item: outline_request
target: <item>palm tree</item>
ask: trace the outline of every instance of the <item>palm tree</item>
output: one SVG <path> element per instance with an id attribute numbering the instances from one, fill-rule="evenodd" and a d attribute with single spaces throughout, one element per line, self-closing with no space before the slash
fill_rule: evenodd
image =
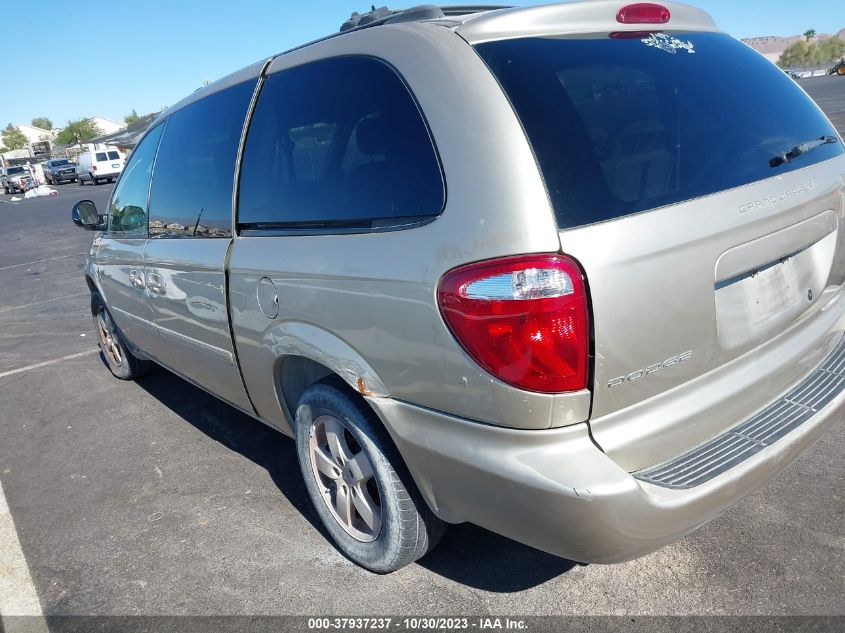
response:
<path id="1" fill-rule="evenodd" d="M 816 33 L 815 29 L 811 28 L 804 32 L 804 38 L 805 36 L 807 42 L 811 41 L 810 40 L 815 38 L 816 34 Z"/>

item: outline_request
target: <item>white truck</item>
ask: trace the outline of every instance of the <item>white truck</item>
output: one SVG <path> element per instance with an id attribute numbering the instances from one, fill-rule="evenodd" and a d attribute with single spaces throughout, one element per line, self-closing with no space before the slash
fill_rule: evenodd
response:
<path id="1" fill-rule="evenodd" d="M 80 185 L 88 181 L 95 185 L 105 180 L 115 181 L 124 168 L 125 157 L 119 148 L 111 145 L 90 143 L 86 145 L 86 149 L 77 157 L 76 174 Z"/>

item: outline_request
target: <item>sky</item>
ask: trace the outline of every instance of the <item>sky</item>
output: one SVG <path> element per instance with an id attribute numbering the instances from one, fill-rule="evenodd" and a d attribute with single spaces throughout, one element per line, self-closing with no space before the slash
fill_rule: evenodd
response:
<path id="1" fill-rule="evenodd" d="M 314 0 L 310 2 L 283 0 L 144 0 L 140 2 L 111 1 L 97 4 L 97 11 L 67 11 L 65 1 L 42 0 L 31 14 L 31 26 L 23 15 L 3 32 L 4 67 L 15 72 L 5 73 L 0 92 L 0 128 L 8 123 L 27 124 L 35 117 L 46 116 L 59 128 L 69 120 L 98 115 L 118 122 L 133 109 L 143 115 L 171 105 L 209 80 L 214 80 L 262 58 L 334 32 L 353 10 L 366 11 L 371 0 Z M 763 35 L 796 35 L 812 27 L 818 32 L 835 32 L 845 26 L 841 0 L 694 0 L 690 2 L 709 12 L 721 29 L 739 38 Z M 393 1 L 388 6 L 403 7 L 421 4 L 426 0 Z M 547 2 L 515 0 L 510 3 L 524 6 Z"/>

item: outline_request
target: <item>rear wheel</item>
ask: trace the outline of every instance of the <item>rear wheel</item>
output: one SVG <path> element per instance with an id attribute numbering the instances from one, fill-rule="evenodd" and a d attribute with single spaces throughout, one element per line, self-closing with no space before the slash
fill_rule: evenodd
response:
<path id="1" fill-rule="evenodd" d="M 97 177 L 92 174 L 89 173 L 90 176 L 92 181 L 92 184 L 95 186 L 99 185 L 99 181 Z"/>
<path id="2" fill-rule="evenodd" d="M 155 367 L 153 362 L 136 358 L 128 348 L 122 335 L 113 320 L 101 296 L 97 293 L 93 293 L 91 299 L 91 307 L 95 326 L 98 336 L 99 345 L 108 366 L 114 376 L 123 380 L 133 380 L 147 373 Z"/>
<path id="3" fill-rule="evenodd" d="M 399 569 L 423 556 L 439 542 L 447 526 L 428 508 L 390 437 L 366 402 L 337 378 L 330 378 L 309 387 L 301 397 L 296 416 L 296 440 L 299 462 L 311 501 L 329 533 L 341 552 L 358 564 L 377 573 L 388 573 Z"/>

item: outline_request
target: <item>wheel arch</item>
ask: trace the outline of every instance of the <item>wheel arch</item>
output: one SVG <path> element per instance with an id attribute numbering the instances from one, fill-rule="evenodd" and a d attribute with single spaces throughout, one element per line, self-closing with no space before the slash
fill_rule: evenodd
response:
<path id="1" fill-rule="evenodd" d="M 84 278 L 87 286 L 90 292 L 99 294 L 105 301 L 106 299 L 98 279 L 96 262 L 93 257 L 89 257 L 86 261 L 84 269 Z"/>
<path id="2" fill-rule="evenodd" d="M 264 334 L 262 347 L 269 346 L 273 353 L 273 379 L 275 404 L 289 427 L 292 431 L 297 405 L 302 394 L 309 386 L 329 376 L 337 376 L 354 392 L 362 396 L 385 397 L 389 395 L 385 384 L 366 360 L 346 342 L 335 335 L 315 325 L 299 322 L 288 322 L 274 326 Z M 255 379 L 249 380 L 249 369 L 244 372 L 250 394 L 255 396 L 257 406 L 260 410 L 270 405 L 267 397 L 262 398 L 262 390 Z M 255 358 L 246 358 L 242 353 L 241 362 L 256 367 Z"/>

